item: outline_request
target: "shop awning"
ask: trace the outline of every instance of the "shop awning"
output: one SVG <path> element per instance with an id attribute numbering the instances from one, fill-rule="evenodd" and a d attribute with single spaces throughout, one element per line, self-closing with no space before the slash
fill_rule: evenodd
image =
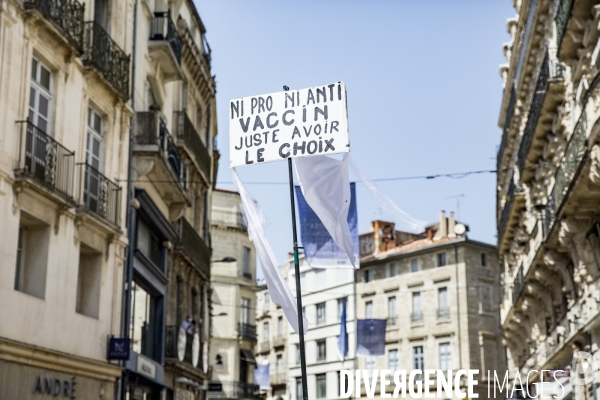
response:
<path id="1" fill-rule="evenodd" d="M 242 349 L 240 351 L 240 356 L 241 360 L 246 362 L 255 366 L 257 365 L 256 361 L 251 351 Z"/>

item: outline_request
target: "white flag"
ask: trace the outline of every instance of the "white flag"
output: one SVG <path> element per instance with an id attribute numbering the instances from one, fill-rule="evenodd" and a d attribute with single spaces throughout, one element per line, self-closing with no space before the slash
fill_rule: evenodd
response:
<path id="1" fill-rule="evenodd" d="M 348 153 L 341 161 L 325 156 L 301 157 L 295 159 L 296 173 L 306 201 L 321 221 L 335 242 L 348 256 L 354 268 L 357 268 L 355 258 L 351 232 L 347 221 L 350 204 L 351 196 L 348 168 Z"/>
<path id="2" fill-rule="evenodd" d="M 248 226 L 249 238 L 254 244 L 268 288 L 271 300 L 280 305 L 293 329 L 298 333 L 298 316 L 296 300 L 293 295 L 290 288 L 281 274 L 271 247 L 265 235 L 264 230 L 266 223 L 266 219 L 257 202 L 252 198 L 243 185 L 237 173 L 236 168 L 232 168 L 233 177 L 239 191 L 242 202 L 241 207 Z M 306 333 L 308 326 L 308 319 L 303 315 L 303 323 L 304 333 Z"/>

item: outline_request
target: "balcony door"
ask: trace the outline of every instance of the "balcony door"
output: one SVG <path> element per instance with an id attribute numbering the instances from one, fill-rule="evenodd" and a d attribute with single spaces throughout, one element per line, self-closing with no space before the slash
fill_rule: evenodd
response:
<path id="1" fill-rule="evenodd" d="M 88 114 L 87 138 L 86 153 L 86 162 L 84 186 L 84 200 L 89 209 L 95 212 L 101 212 L 99 204 L 102 199 L 101 196 L 104 191 L 102 187 L 103 183 L 101 174 L 102 158 L 102 147 L 103 143 L 102 136 L 102 116 L 92 108 L 88 107 Z"/>
<path id="2" fill-rule="evenodd" d="M 34 58 L 32 62 L 28 116 L 27 135 L 26 140 L 25 157 L 26 165 L 31 173 L 37 178 L 43 181 L 48 179 L 49 172 L 46 168 L 48 163 L 50 167 L 55 166 L 56 149 L 52 140 L 47 137 L 51 136 L 50 121 L 50 116 L 52 101 L 52 75 L 49 69 L 43 65 L 40 61 Z"/>

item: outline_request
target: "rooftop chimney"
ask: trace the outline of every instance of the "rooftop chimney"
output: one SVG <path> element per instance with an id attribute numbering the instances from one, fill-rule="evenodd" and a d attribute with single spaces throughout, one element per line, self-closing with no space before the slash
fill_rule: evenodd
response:
<path id="1" fill-rule="evenodd" d="M 441 238 L 445 238 L 448 236 L 447 225 L 447 221 L 446 217 L 445 212 L 444 210 L 441 210 L 439 220 L 439 235 L 437 235 Z"/>
<path id="2" fill-rule="evenodd" d="M 454 212 L 450 212 L 449 220 L 448 225 L 448 237 L 452 238 L 456 237 L 455 228 L 455 221 Z"/>

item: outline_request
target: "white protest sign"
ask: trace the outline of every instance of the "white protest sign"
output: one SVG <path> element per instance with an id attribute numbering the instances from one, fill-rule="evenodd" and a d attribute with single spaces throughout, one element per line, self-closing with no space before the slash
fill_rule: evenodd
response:
<path id="1" fill-rule="evenodd" d="M 348 132 L 346 88 L 342 81 L 333 84 L 298 90 L 287 91 L 232 100 L 229 107 L 230 115 L 230 167 L 282 160 L 291 157 L 297 157 L 350 152 Z"/>

